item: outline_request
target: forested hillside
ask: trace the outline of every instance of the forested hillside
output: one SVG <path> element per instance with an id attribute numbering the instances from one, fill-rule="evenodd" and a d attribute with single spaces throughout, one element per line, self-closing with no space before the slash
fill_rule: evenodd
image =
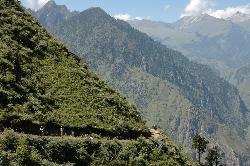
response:
<path id="1" fill-rule="evenodd" d="M 135 107 L 128 103 L 127 100 L 89 70 L 86 64 L 48 33 L 16 0 L 0 0 L 0 98 L 0 165 L 6 166 L 12 165 L 115 165 L 184 165 L 192 164 L 183 154 L 180 149 L 176 146 L 162 133 L 160 139 L 154 139 Z"/>
<path id="2" fill-rule="evenodd" d="M 149 125 L 159 125 L 168 131 L 178 142 L 186 145 L 190 145 L 190 138 L 197 133 L 201 133 L 209 137 L 216 143 L 220 144 L 229 157 L 231 153 L 236 153 L 237 158 L 239 154 L 247 153 L 249 146 L 246 137 L 246 130 L 249 125 L 249 120 L 247 117 L 249 113 L 241 99 L 237 90 L 226 81 L 221 78 L 208 67 L 190 61 L 179 52 L 169 49 L 142 33 L 134 29 L 126 22 L 114 19 L 99 8 L 91 8 L 64 20 L 64 21 L 58 24 L 50 25 L 51 32 L 67 45 L 71 50 L 83 59 L 106 80 L 110 82 L 131 100 L 135 103 L 147 120 Z"/>

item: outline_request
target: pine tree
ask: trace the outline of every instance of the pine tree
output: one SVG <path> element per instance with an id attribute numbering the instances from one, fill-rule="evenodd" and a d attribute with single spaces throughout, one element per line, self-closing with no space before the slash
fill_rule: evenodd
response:
<path id="1" fill-rule="evenodd" d="M 206 138 L 199 136 L 201 135 L 196 135 L 193 139 L 193 141 L 192 148 L 196 149 L 198 154 L 198 160 L 201 165 L 201 158 L 202 154 L 206 151 L 208 143 L 209 143 L 206 139 Z"/>
<path id="2" fill-rule="evenodd" d="M 219 149 L 218 146 L 216 146 L 208 150 L 208 154 L 206 158 L 206 165 L 209 166 L 215 166 L 213 165 L 218 166 L 221 164 L 222 154 Z"/>

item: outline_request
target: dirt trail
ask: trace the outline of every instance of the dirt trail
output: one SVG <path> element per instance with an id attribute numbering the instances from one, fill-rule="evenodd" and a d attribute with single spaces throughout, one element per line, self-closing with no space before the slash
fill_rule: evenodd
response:
<path id="1" fill-rule="evenodd" d="M 151 135 L 154 139 L 160 139 L 161 135 L 160 131 L 159 131 L 155 129 L 150 129 Z"/>

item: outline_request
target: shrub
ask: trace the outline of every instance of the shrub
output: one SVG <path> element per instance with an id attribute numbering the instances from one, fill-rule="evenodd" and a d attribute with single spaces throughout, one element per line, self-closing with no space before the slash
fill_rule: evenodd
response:
<path id="1" fill-rule="evenodd" d="M 23 166 L 37 165 L 41 165 L 39 163 L 41 160 L 41 158 L 37 150 L 34 149 L 34 147 L 30 146 L 27 138 L 25 137 L 21 138 L 20 139 L 18 142 L 18 145 L 16 151 L 16 157 L 19 164 Z"/>
<path id="2" fill-rule="evenodd" d="M 6 153 L 1 153 L 0 151 L 0 165 L 3 166 L 9 166 L 10 164 L 9 160 Z"/>
<path id="3" fill-rule="evenodd" d="M 13 130 L 5 129 L 3 133 L 3 137 L 1 141 L 1 145 L 3 150 L 6 151 L 15 151 L 17 146 L 17 139 Z"/>

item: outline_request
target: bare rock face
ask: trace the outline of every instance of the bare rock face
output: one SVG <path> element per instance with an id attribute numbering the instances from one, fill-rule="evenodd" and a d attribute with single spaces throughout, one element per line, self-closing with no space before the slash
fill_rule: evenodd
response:
<path id="1" fill-rule="evenodd" d="M 240 164 L 239 157 L 238 159 L 234 151 L 232 150 L 230 154 L 229 155 L 227 162 L 227 165 L 230 166 L 240 166 Z"/>

